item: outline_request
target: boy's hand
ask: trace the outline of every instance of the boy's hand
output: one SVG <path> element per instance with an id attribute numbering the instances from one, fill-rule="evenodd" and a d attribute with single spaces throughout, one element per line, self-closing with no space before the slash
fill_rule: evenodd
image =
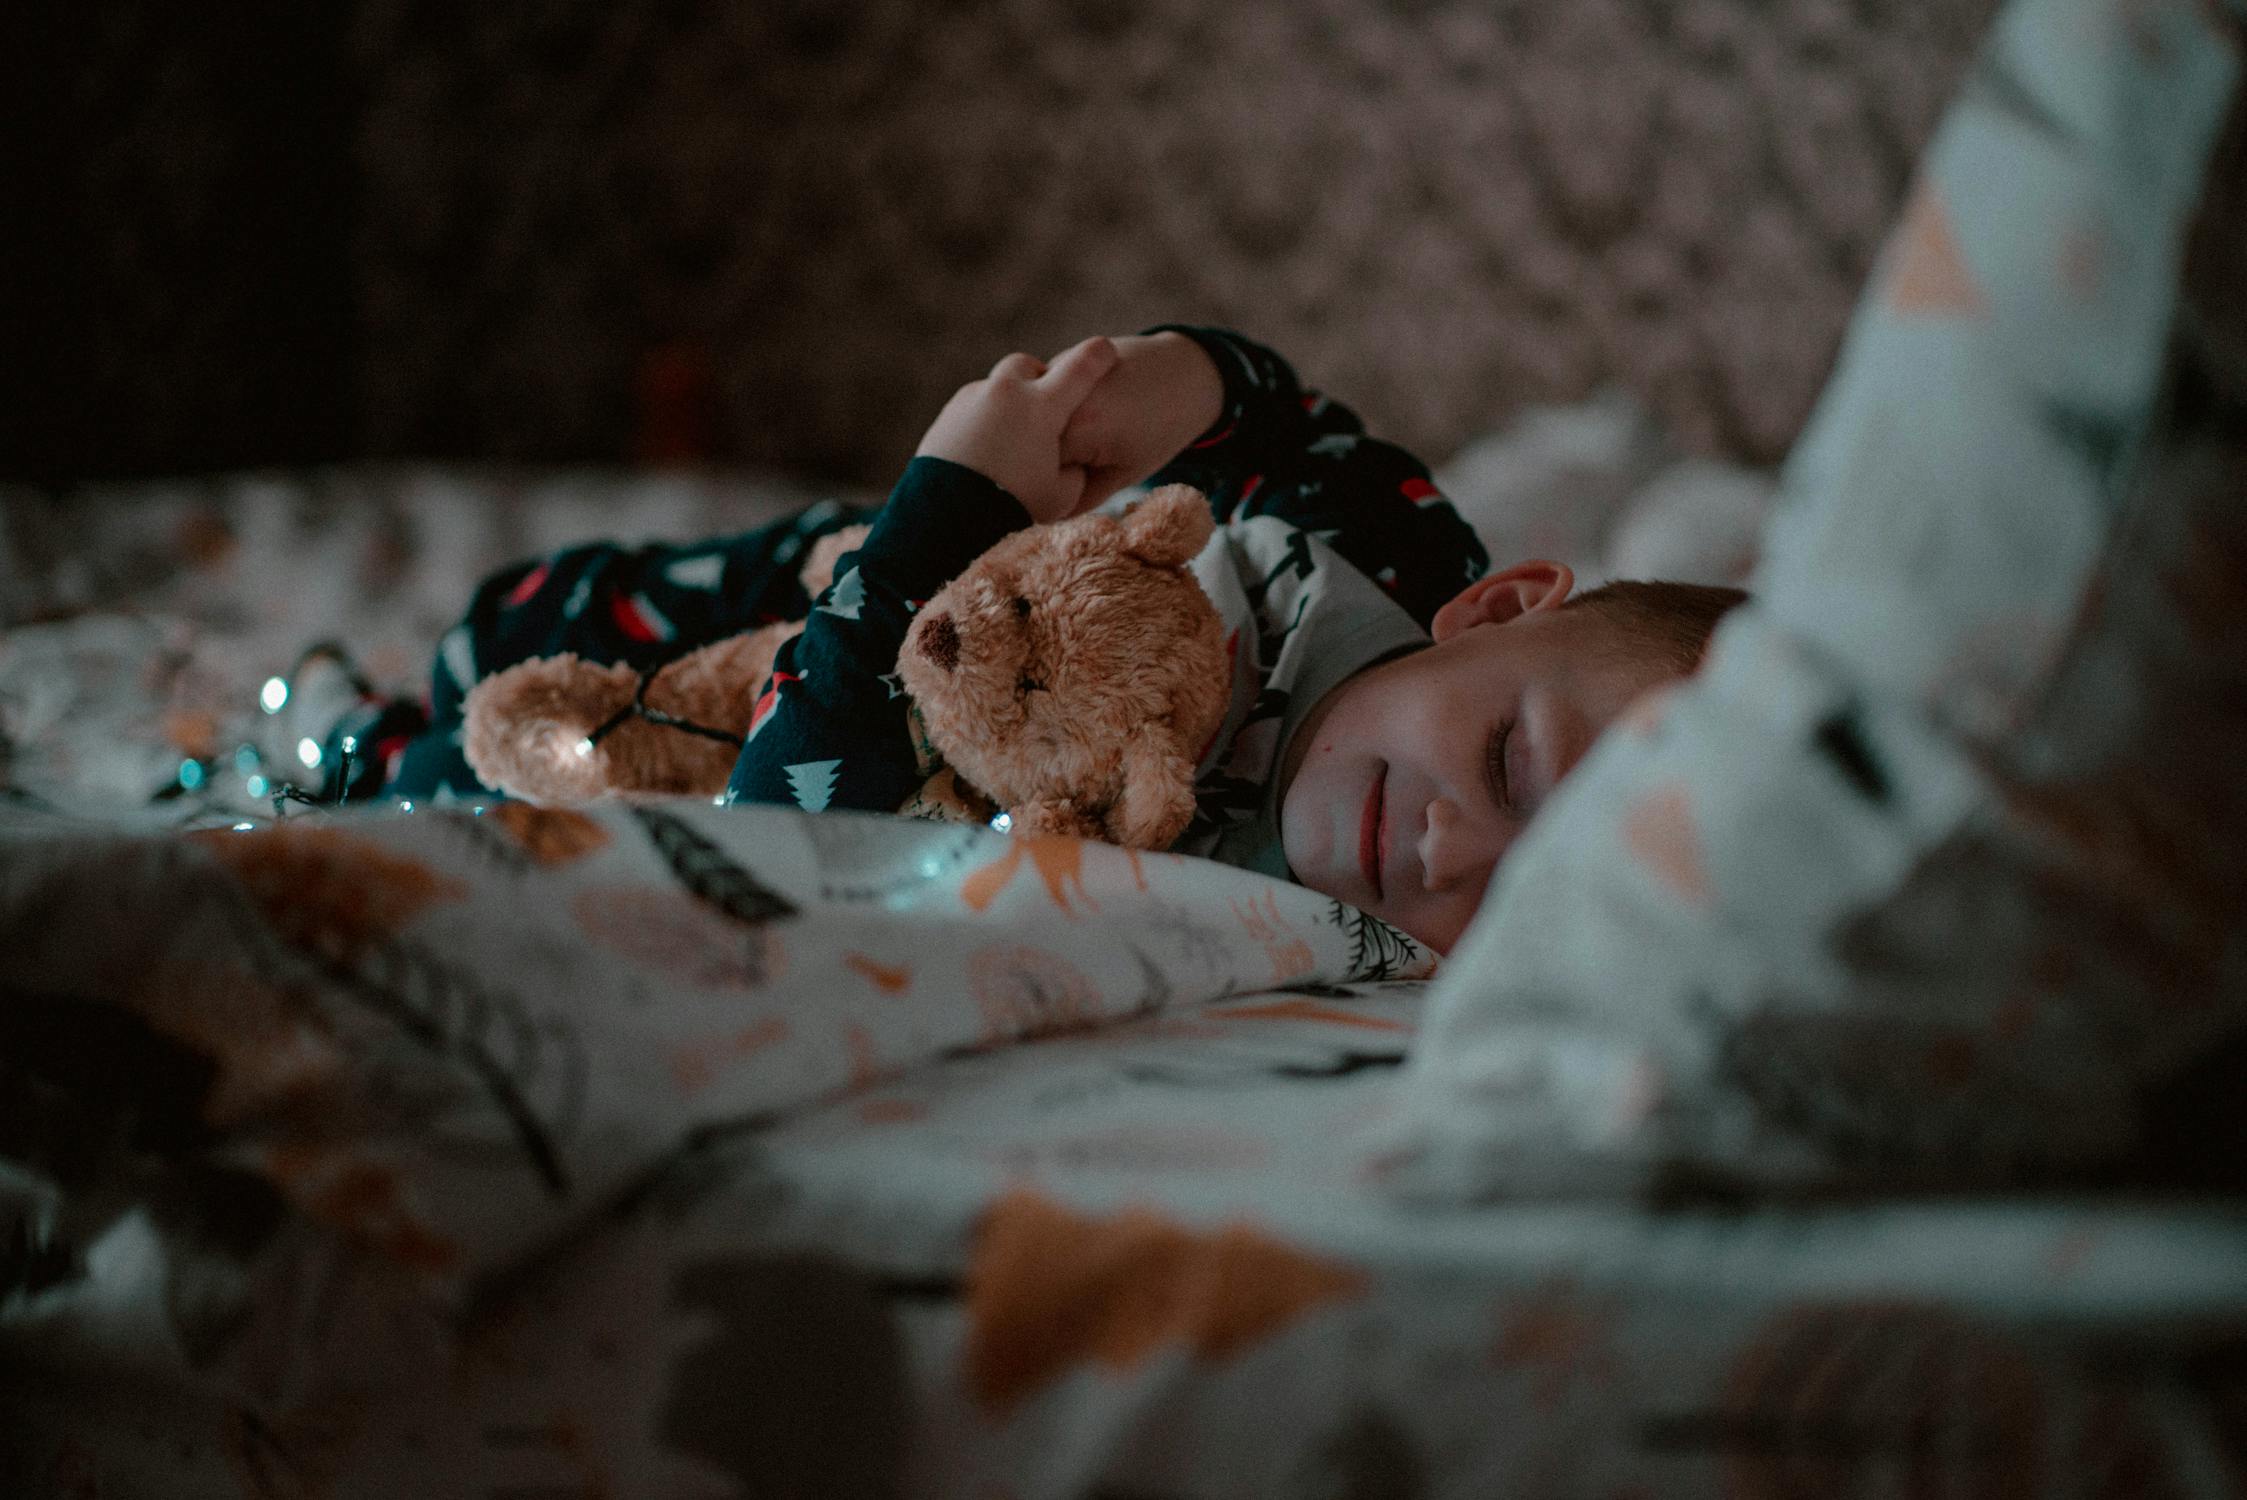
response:
<path id="1" fill-rule="evenodd" d="M 986 378 L 961 387 L 945 405 L 922 439 L 915 455 L 943 458 L 977 471 L 1013 495 L 1039 524 L 1060 521 L 1091 507 L 1084 468 L 1063 462 L 1062 432 L 1090 393 L 1118 363 L 1116 343 L 1096 336 L 1076 344 L 1048 364 L 1018 351 L 999 360 Z"/>
<path id="2" fill-rule="evenodd" d="M 1085 474 L 1081 509 L 1089 509 L 1122 489 L 1147 479 L 1202 435 L 1223 411 L 1224 391 L 1219 370 L 1199 344 L 1185 334 L 1168 332 L 1112 339 L 1118 360 L 1078 407 L 1061 436 L 1060 462 Z"/>

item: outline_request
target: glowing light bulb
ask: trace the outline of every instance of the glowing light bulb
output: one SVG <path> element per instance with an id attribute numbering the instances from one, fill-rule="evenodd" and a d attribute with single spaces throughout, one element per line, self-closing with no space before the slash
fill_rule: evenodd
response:
<path id="1" fill-rule="evenodd" d="M 243 821 L 232 825 L 233 831 L 251 831 L 254 826 L 251 822 Z"/>
<path id="2" fill-rule="evenodd" d="M 309 769 L 319 767 L 322 758 L 321 749 L 318 743 L 309 737 L 301 738 L 297 748 L 297 755 L 302 764 Z"/>
<path id="3" fill-rule="evenodd" d="M 245 786 L 248 795 L 254 798 L 266 796 L 271 786 L 267 778 L 262 775 L 251 775 L 246 779 Z"/>
<path id="4" fill-rule="evenodd" d="M 589 738 L 581 738 L 576 742 L 575 751 L 578 756 L 588 758 L 593 755 L 595 748 L 594 742 Z"/>
<path id="5" fill-rule="evenodd" d="M 289 694 L 288 683 L 282 678 L 277 676 L 267 679 L 260 692 L 260 704 L 266 715 L 277 714 L 286 704 Z"/>
<path id="6" fill-rule="evenodd" d="M 356 736 L 346 734 L 340 740 L 340 749 L 346 753 L 352 753 L 356 751 L 358 746 Z"/>
<path id="7" fill-rule="evenodd" d="M 1012 826 L 1011 814 L 1002 810 L 992 817 L 989 824 L 992 829 L 1004 833 L 1010 831 Z"/>
<path id="8" fill-rule="evenodd" d="M 205 775 L 204 769 L 200 762 L 190 759 L 182 762 L 178 772 L 178 782 L 183 789 L 194 790 L 202 785 Z"/>
<path id="9" fill-rule="evenodd" d="M 410 813 L 413 811 L 413 804 L 411 800 L 401 800 L 400 805 L 401 812 Z"/>

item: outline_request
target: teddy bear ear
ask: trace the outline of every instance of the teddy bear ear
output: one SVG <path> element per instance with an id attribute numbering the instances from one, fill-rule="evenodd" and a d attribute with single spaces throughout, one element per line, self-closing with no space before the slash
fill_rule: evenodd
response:
<path id="1" fill-rule="evenodd" d="M 1181 567 L 1200 552 L 1213 533 L 1214 523 L 1205 495 L 1189 485 L 1172 484 L 1155 491 L 1132 508 L 1123 519 L 1126 550 L 1154 566 Z"/>

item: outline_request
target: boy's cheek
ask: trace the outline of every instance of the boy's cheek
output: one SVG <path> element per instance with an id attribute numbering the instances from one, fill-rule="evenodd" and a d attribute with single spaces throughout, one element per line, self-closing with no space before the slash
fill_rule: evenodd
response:
<path id="1" fill-rule="evenodd" d="M 1463 936 L 1477 914 L 1485 886 L 1469 895 L 1451 897 L 1432 907 L 1414 912 L 1394 914 L 1376 913 L 1439 954 L 1448 954 Z"/>

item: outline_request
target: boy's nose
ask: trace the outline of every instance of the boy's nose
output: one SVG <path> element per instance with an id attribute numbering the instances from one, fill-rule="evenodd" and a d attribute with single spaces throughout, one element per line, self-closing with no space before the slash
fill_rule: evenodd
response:
<path id="1" fill-rule="evenodd" d="M 1429 804 L 1426 827 L 1419 848 L 1425 888 L 1431 891 L 1444 891 L 1469 879 L 1486 878 L 1499 853 L 1499 834 L 1463 814 L 1457 804 L 1446 798 L 1437 798 Z"/>

